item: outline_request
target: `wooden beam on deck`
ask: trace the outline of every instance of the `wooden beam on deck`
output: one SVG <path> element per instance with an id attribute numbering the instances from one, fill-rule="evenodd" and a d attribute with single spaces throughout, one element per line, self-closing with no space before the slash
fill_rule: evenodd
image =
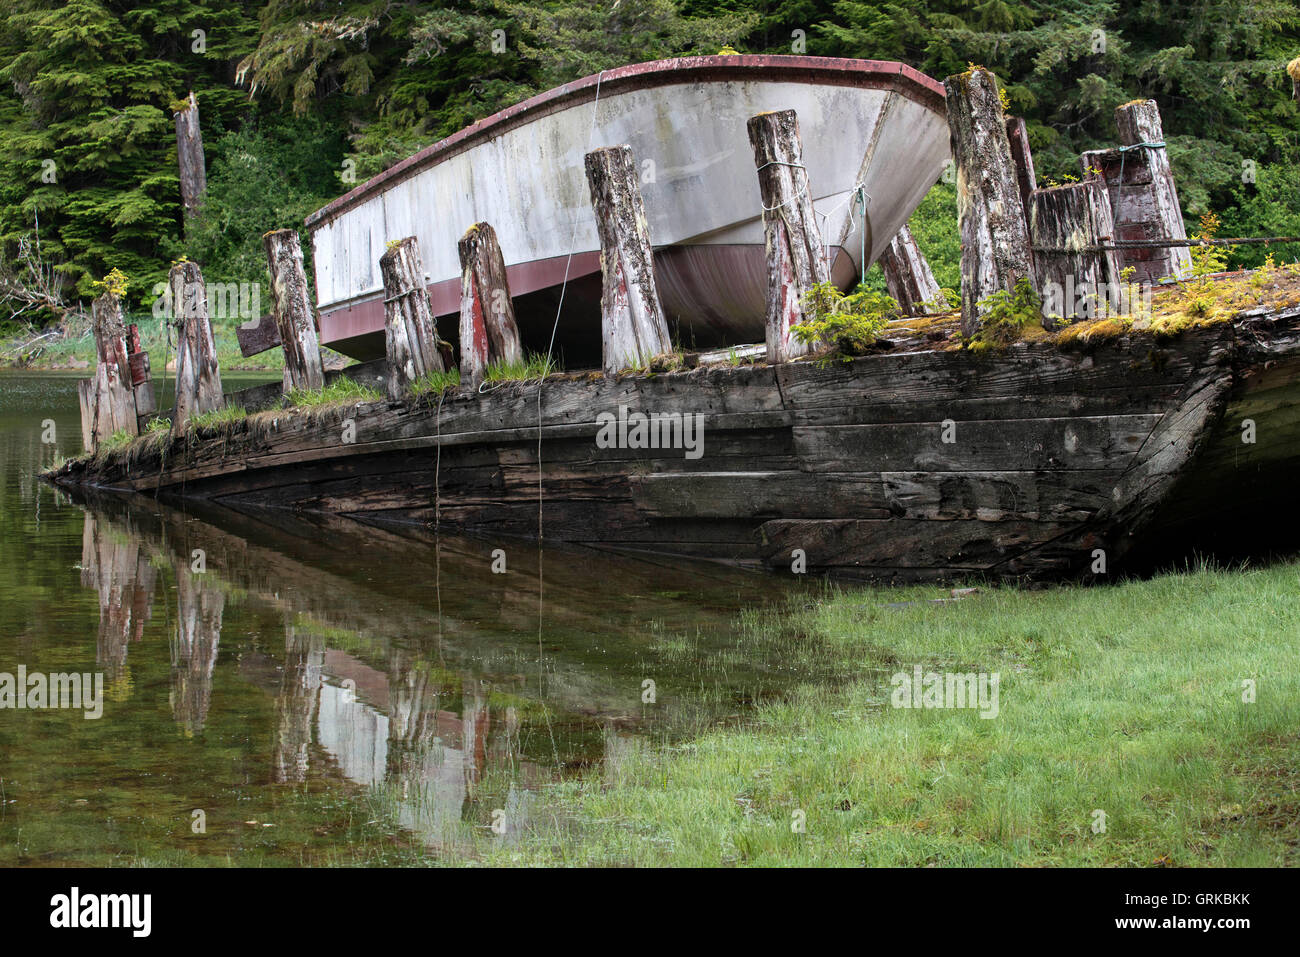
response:
<path id="1" fill-rule="evenodd" d="M 222 408 L 224 401 L 215 344 L 208 312 L 206 286 L 199 266 L 195 262 L 183 261 L 172 266 L 169 275 L 172 308 L 178 321 L 178 336 L 175 393 L 175 413 L 171 426 L 172 436 L 183 435 L 192 417 Z"/>
<path id="2" fill-rule="evenodd" d="M 493 361 L 522 362 L 524 357 L 519 337 L 503 254 L 493 227 L 489 223 L 481 222 L 471 227 L 458 241 L 458 253 L 462 271 L 459 322 L 460 355 L 461 384 L 475 390 L 482 381 L 488 366 Z"/>
<path id="3" fill-rule="evenodd" d="M 653 357 L 671 351 L 671 341 L 655 282 L 652 248 L 636 166 L 630 146 L 622 145 L 595 150 L 585 156 L 585 166 L 601 244 L 603 369 L 610 376 L 631 367 L 647 367 Z"/>
<path id="4" fill-rule="evenodd" d="M 402 399 L 412 385 L 430 373 L 445 371 L 437 345 L 436 324 L 426 287 L 418 242 L 415 237 L 407 237 L 391 243 L 379 261 L 384 288 L 385 330 L 386 355 L 389 363 L 387 394 L 395 401 Z"/>
<path id="5" fill-rule="evenodd" d="M 109 290 L 93 301 L 92 310 L 97 359 L 91 413 L 93 445 L 97 448 L 100 442 L 119 431 L 123 431 L 132 436 L 138 435 L 139 431 L 126 345 L 126 332 L 121 303 L 117 295 Z"/>
<path id="6" fill-rule="evenodd" d="M 317 332 L 313 318 L 299 237 L 296 230 L 282 229 L 266 233 L 263 237 L 267 257 L 274 303 L 274 311 L 285 358 L 287 388 L 315 391 L 324 387 L 324 374 Z"/>
<path id="7" fill-rule="evenodd" d="M 893 238 L 879 258 L 889 294 L 908 316 L 930 315 L 945 312 L 950 308 L 925 257 L 911 233 L 906 223 Z"/>
<path id="8" fill-rule="evenodd" d="M 1116 120 L 1122 146 L 1117 149 L 1086 151 L 1080 160 L 1085 180 L 1097 179 L 1104 182 L 1109 192 L 1116 240 L 1183 240 L 1187 238 L 1172 171 L 1164 144 L 1164 136 L 1158 106 L 1154 100 L 1137 100 L 1116 108 Z M 1121 249 L 1119 257 L 1121 268 L 1134 267 L 1134 281 L 1153 282 L 1171 275 L 1188 274 L 1191 268 L 1190 250 L 1186 247 Z"/>
<path id="9" fill-rule="evenodd" d="M 1054 326 L 1057 319 L 1087 315 L 1110 299 L 1106 292 L 1111 284 L 1121 282 L 1119 259 L 1115 251 L 1096 248 L 1113 240 L 1114 228 L 1108 192 L 1101 181 L 1088 181 L 1032 191 L 1030 202 L 1029 219 L 1034 248 L 1036 287 L 1045 301 L 1043 324 L 1047 328 Z M 1059 310 L 1050 308 L 1055 302 Z"/>
<path id="10" fill-rule="evenodd" d="M 830 273 L 816 221 L 808 175 L 803 163 L 801 139 L 795 110 L 759 113 L 748 120 L 747 129 L 757 166 L 765 229 L 768 288 L 766 319 L 767 358 L 770 363 L 780 363 L 807 353 L 813 345 L 800 342 L 791 333 L 791 327 L 804 320 L 804 297 L 816 284 L 830 281 Z"/>
<path id="11" fill-rule="evenodd" d="M 962 309 L 962 328 L 964 335 L 974 335 L 980 324 L 978 303 L 995 292 L 1013 290 L 1019 278 L 1032 278 L 1032 255 L 1017 169 L 1011 150 L 997 80 L 991 72 L 979 67 L 945 79 L 947 113 L 957 174 L 958 223 L 961 235 Z"/>

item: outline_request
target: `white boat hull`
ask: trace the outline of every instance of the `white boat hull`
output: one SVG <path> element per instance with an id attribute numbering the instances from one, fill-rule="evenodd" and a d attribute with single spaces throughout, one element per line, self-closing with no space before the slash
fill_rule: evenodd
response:
<path id="1" fill-rule="evenodd" d="M 378 263 L 388 241 L 414 235 L 419 241 L 436 315 L 452 315 L 458 310 L 460 270 L 455 241 L 473 223 L 486 220 L 496 229 L 505 258 L 525 346 L 546 349 L 561 288 L 567 284 L 558 340 L 573 359 L 590 347 L 599 352 L 599 245 L 582 159 L 592 148 L 628 143 L 642 169 L 642 189 L 663 306 L 681 342 L 707 345 L 761 340 L 766 293 L 761 198 L 745 121 L 764 110 L 793 109 L 798 114 L 809 181 L 836 281 L 846 286 L 881 253 L 940 175 L 950 155 L 941 85 L 901 64 L 799 57 L 724 56 L 673 60 L 622 68 L 559 88 L 484 120 L 393 167 L 308 218 L 323 342 L 363 359 L 383 354 L 382 286 Z M 439 322 L 440 334 L 453 339 L 455 322 Z"/>

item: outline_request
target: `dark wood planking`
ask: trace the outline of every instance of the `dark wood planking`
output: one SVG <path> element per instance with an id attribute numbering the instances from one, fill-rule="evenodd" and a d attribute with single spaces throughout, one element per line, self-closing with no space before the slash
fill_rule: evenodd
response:
<path id="1" fill-rule="evenodd" d="M 542 525 L 546 539 L 788 568 L 786 548 L 805 547 L 812 570 L 891 581 L 978 576 L 1038 577 L 1085 570 L 1096 546 L 1118 560 L 1157 506 L 1225 432 L 1224 409 L 1233 394 L 1240 409 L 1285 411 L 1287 425 L 1273 421 L 1272 453 L 1285 462 L 1293 406 L 1287 395 L 1300 366 L 1300 337 L 1289 328 L 1296 318 L 1263 324 L 1241 339 L 1232 325 L 1194 332 L 1168 343 L 1124 337 L 1078 354 L 1035 343 L 982 362 L 957 352 L 883 354 L 822 368 L 810 363 L 591 380 L 586 377 L 548 381 L 542 389 Z M 244 509 L 272 505 L 282 514 L 327 510 L 380 528 L 433 528 L 505 539 L 536 538 L 538 532 L 537 385 L 509 384 L 481 397 L 447 396 L 439 418 L 436 404 L 361 403 L 310 417 L 288 411 L 214 441 L 201 441 L 169 451 L 170 496 L 206 496 Z M 622 404 L 636 411 L 705 412 L 705 456 L 691 461 L 679 450 L 599 449 L 594 416 Z M 159 479 L 146 457 L 127 478 L 111 465 L 98 473 L 148 489 Z M 345 418 L 356 424 L 358 444 L 343 447 L 336 436 Z M 944 413 L 956 423 L 957 444 L 940 441 Z"/>

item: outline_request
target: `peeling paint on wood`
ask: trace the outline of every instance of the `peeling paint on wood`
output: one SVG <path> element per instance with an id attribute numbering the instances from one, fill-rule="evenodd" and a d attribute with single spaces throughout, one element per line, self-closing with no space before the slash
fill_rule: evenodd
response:
<path id="1" fill-rule="evenodd" d="M 524 357 L 517 328 L 504 257 L 494 229 L 489 223 L 481 222 L 471 227 L 457 243 L 462 272 L 460 313 L 461 379 L 463 384 L 476 389 L 481 383 L 488 367 L 494 360 L 512 363 L 522 362 Z"/>
<path id="2" fill-rule="evenodd" d="M 1116 118 L 1121 143 L 1130 148 L 1087 151 L 1081 155 L 1080 163 L 1085 180 L 1101 180 L 1108 189 L 1116 240 L 1183 240 L 1187 238 L 1172 171 L 1165 147 L 1139 146 L 1143 143 L 1163 143 L 1164 136 L 1158 106 L 1154 100 L 1141 100 L 1116 108 Z M 1189 273 L 1191 266 L 1190 251 L 1185 247 L 1155 247 L 1118 250 L 1118 262 L 1121 269 L 1134 267 L 1133 281 L 1154 282 L 1167 277 Z"/>

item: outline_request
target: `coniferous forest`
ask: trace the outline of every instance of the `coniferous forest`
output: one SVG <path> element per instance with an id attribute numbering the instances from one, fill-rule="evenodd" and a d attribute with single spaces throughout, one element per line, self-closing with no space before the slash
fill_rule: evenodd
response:
<path id="1" fill-rule="evenodd" d="M 369 2 L 188 0 L 7 0 L 0 36 L 0 269 L 10 277 L 32 276 L 34 261 L 66 300 L 90 298 L 96 281 L 115 268 L 129 277 L 128 300 L 142 307 L 172 261 L 188 255 L 216 282 L 264 280 L 260 235 L 268 229 L 300 225 L 305 215 L 401 158 L 499 109 L 569 80 L 627 63 L 685 54 L 795 53 L 904 61 L 939 79 L 978 63 L 995 71 L 1005 87 L 1011 112 L 1026 118 L 1040 181 L 1067 181 L 1082 150 L 1114 143 L 1114 107 L 1139 96 L 1158 99 L 1186 219 L 1217 213 L 1225 236 L 1300 235 L 1300 127 L 1285 64 L 1300 50 L 1300 5 L 1290 0 L 1202 0 L 1186 3 L 1116 0 L 916 0 L 904 3 L 845 0 L 702 0 Z M 209 177 L 203 215 L 184 239 L 172 114 L 192 90 L 199 101 Z M 952 187 L 940 183 L 912 222 L 943 286 L 956 285 L 958 249 Z M 1234 265 L 1255 265 L 1265 254 L 1259 247 L 1239 247 Z"/>

